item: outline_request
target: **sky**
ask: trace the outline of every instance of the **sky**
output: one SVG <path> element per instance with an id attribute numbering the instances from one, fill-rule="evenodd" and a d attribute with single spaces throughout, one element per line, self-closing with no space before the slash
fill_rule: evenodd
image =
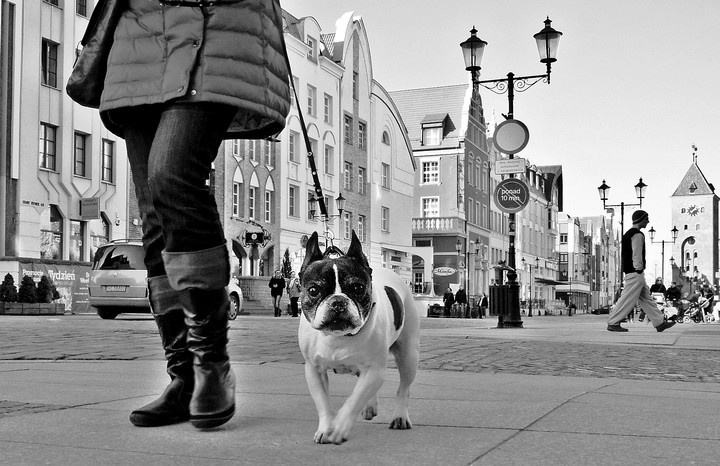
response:
<path id="1" fill-rule="evenodd" d="M 709 182 L 720 188 L 720 84 L 720 3 L 716 0 L 606 0 L 601 2 L 574 0 L 451 1 L 408 0 L 281 0 L 282 7 L 296 17 L 313 16 L 326 34 L 335 31 L 335 20 L 349 10 L 362 17 L 368 35 L 374 78 L 388 91 L 469 83 L 459 44 L 469 37 L 472 26 L 487 44 L 482 64 L 481 79 L 501 79 L 511 71 L 517 76 L 543 74 L 546 66 L 540 63 L 533 35 L 543 29 L 543 20 L 549 16 L 555 29 L 563 33 L 557 62 L 553 64 L 550 85 L 541 82 L 514 97 L 514 117 L 529 126 L 530 142 L 517 156 L 529 159 L 534 165 L 562 165 L 564 178 L 564 211 L 572 216 L 592 216 L 604 214 L 597 187 L 606 179 L 609 204 L 637 203 L 634 186 L 641 177 L 648 186 L 643 204 L 657 233 L 656 240 L 671 240 L 670 198 L 693 161 L 693 145 L 697 146 L 697 163 Z M 486 117 L 501 122 L 508 109 L 507 95 L 499 96 L 480 88 Z M 648 275 L 660 274 L 660 245 L 648 245 Z M 633 208 L 625 208 L 625 216 L 628 221 Z M 672 250 L 666 246 L 666 262 Z"/>

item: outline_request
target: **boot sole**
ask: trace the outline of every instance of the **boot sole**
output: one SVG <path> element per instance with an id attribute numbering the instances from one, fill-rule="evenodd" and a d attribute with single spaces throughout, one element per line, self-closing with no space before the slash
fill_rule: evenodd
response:
<path id="1" fill-rule="evenodd" d="M 133 412 L 130 416 L 129 419 L 132 424 L 138 427 L 158 427 L 180 423 L 188 421 L 190 417 L 189 416 L 178 416 L 170 418 Z"/>
<path id="2" fill-rule="evenodd" d="M 216 427 L 226 423 L 235 415 L 235 406 L 234 404 L 229 408 L 221 413 L 202 415 L 190 415 L 190 423 L 195 427 L 199 429 L 207 429 Z"/>

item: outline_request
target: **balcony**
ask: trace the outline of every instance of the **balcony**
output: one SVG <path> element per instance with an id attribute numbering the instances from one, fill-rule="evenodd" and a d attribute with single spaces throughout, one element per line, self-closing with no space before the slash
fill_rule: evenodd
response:
<path id="1" fill-rule="evenodd" d="M 421 218 L 412 218 L 412 233 L 460 233 L 464 232 L 465 224 L 465 220 L 457 217 L 425 217 Z"/>

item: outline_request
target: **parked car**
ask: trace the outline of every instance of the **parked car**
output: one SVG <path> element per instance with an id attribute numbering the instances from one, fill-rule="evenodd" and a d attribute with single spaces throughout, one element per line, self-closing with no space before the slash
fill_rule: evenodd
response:
<path id="1" fill-rule="evenodd" d="M 119 313 L 150 313 L 146 281 L 147 277 L 147 272 L 143 259 L 144 255 L 141 239 L 117 239 L 99 247 L 94 258 L 88 287 L 89 295 L 89 304 L 97 310 L 97 314 L 103 319 L 114 319 Z M 243 295 L 235 277 L 228 284 L 228 291 L 230 303 L 229 318 L 233 321 L 242 310 Z"/>
<path id="2" fill-rule="evenodd" d="M 605 314 L 609 314 L 611 307 L 612 306 L 607 304 L 599 308 L 592 310 L 591 313 L 596 315 Z"/>

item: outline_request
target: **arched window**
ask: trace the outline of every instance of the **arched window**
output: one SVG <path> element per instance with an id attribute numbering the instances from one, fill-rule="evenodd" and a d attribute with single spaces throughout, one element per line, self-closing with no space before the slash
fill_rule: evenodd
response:
<path id="1" fill-rule="evenodd" d="M 390 145 L 390 137 L 388 132 L 387 131 L 383 131 L 381 142 L 387 145 Z"/>

